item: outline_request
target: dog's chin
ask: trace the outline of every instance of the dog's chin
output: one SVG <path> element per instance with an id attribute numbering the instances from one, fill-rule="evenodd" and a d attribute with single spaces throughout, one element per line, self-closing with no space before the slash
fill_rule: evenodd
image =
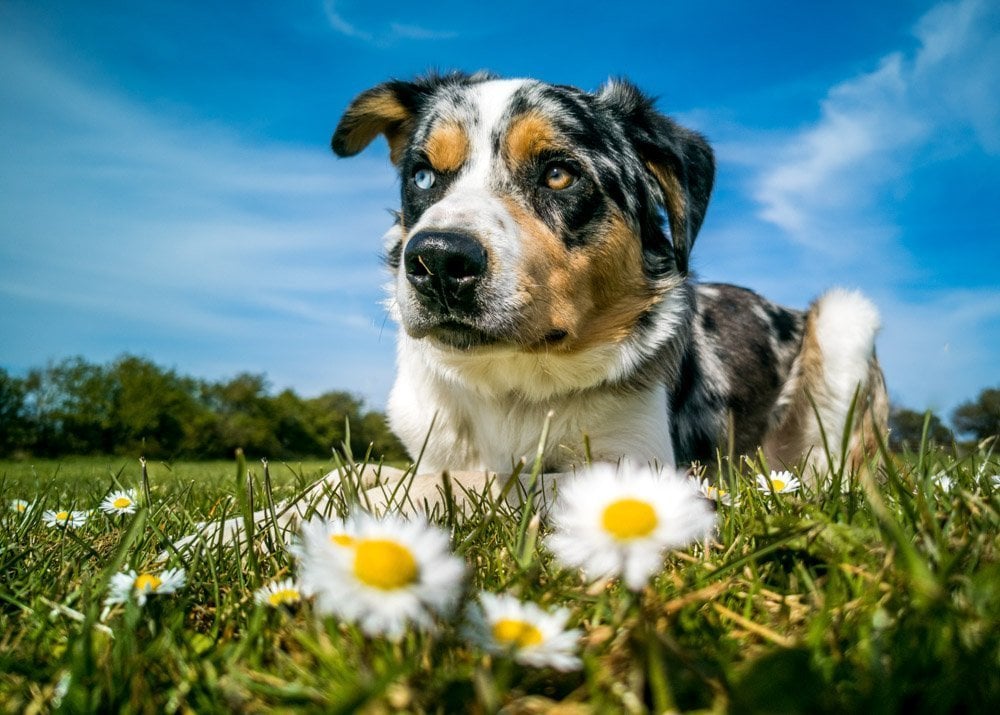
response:
<path id="1" fill-rule="evenodd" d="M 510 341 L 499 335 L 456 320 L 442 320 L 424 330 L 420 337 L 440 346 L 465 351 L 494 348 L 509 345 Z"/>
<path id="2" fill-rule="evenodd" d="M 437 346 L 453 350 L 472 352 L 507 349 L 529 352 L 556 347 L 566 338 L 567 334 L 564 330 L 552 330 L 542 334 L 537 340 L 518 339 L 506 334 L 481 327 L 469 322 L 449 318 L 436 320 L 432 323 L 422 323 L 418 325 L 404 326 L 408 334 L 415 339 L 424 339 Z"/>

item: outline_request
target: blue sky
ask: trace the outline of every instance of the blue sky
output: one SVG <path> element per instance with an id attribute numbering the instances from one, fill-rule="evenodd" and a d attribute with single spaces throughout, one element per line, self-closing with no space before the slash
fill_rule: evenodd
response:
<path id="1" fill-rule="evenodd" d="M 353 160 L 337 160 L 328 152 L 329 135 L 353 95 L 389 77 L 406 78 L 433 68 L 486 69 L 594 89 L 610 76 L 626 76 L 660 99 L 659 108 L 709 136 L 718 154 L 717 188 L 692 259 L 701 279 L 744 284 L 788 305 L 803 306 L 832 284 L 861 288 L 880 306 L 884 327 L 877 343 L 892 398 L 903 405 L 944 411 L 1000 381 L 1000 6 L 988 0 L 808 3 L 715 1 L 638 4 L 508 2 L 494 7 L 454 2 L 390 4 L 294 0 L 286 2 L 114 2 L 92 3 L 3 0 L 0 17 L 0 366 L 17 373 L 73 354 L 102 362 L 128 351 L 196 376 L 218 378 L 246 371 L 267 373 L 275 389 L 291 387 L 305 395 L 346 388 L 381 407 L 392 381 L 395 331 L 380 303 L 386 278 L 377 255 L 399 189 L 382 143 Z"/>

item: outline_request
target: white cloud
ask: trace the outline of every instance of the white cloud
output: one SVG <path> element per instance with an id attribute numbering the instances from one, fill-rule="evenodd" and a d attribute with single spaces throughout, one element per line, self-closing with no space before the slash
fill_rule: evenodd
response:
<path id="1" fill-rule="evenodd" d="M 769 166 L 754 179 L 754 196 L 760 206 L 759 217 L 781 228 L 788 237 L 806 246 L 831 253 L 856 251 L 865 244 L 826 240 L 832 227 L 842 227 L 846 219 L 870 225 L 883 220 L 870 209 L 910 167 L 915 155 L 945 143 L 960 141 L 965 127 L 972 127 L 977 141 L 986 151 L 996 152 L 1000 146 L 1000 11 L 987 0 L 964 0 L 960 3 L 939 5 L 921 19 L 915 31 L 921 46 L 911 55 L 899 51 L 886 55 L 875 70 L 832 87 L 821 103 L 819 120 L 768 151 Z"/>

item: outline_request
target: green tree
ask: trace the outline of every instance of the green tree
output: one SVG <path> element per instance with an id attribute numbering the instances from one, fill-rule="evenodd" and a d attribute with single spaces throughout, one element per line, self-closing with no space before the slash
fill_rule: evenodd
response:
<path id="1" fill-rule="evenodd" d="M 205 392 L 210 408 L 218 417 L 215 438 L 217 444 L 222 446 L 224 453 L 213 456 L 229 456 L 238 447 L 242 447 L 248 455 L 274 457 L 282 454 L 281 445 L 274 430 L 275 414 L 273 403 L 267 394 L 269 386 L 265 375 L 260 374 L 241 373 L 227 382 L 210 385 Z"/>
<path id="2" fill-rule="evenodd" d="M 25 381 L 27 406 L 31 419 L 37 424 L 32 449 L 35 453 L 46 455 L 112 453 L 114 445 L 113 422 L 114 402 L 113 397 L 114 389 L 108 370 L 98 365 L 91 364 L 79 357 L 65 359 L 58 363 L 51 363 L 44 369 L 30 371 Z"/>
<path id="3" fill-rule="evenodd" d="M 906 449 L 912 451 L 917 450 L 921 442 L 925 420 L 929 414 L 930 421 L 928 425 L 928 439 L 939 444 L 948 444 L 954 441 L 954 436 L 950 429 L 944 425 L 938 416 L 930 411 L 923 413 L 906 408 L 894 407 L 890 410 L 889 421 L 889 441 L 891 449 L 898 452 Z"/>
<path id="4" fill-rule="evenodd" d="M 953 412 L 953 422 L 958 433 L 970 435 L 977 440 L 1000 436 L 1000 388 L 988 388 L 981 391 L 977 399 L 962 404 Z"/>
<path id="5" fill-rule="evenodd" d="M 10 455 L 27 447 L 29 443 L 30 426 L 27 418 L 25 401 L 26 393 L 24 381 L 10 375 L 0 367 L 0 455 Z"/>
<path id="6" fill-rule="evenodd" d="M 109 372 L 112 385 L 114 445 L 116 452 L 130 454 L 140 453 L 148 457 L 169 458 L 181 452 L 185 435 L 185 426 L 208 410 L 196 400 L 196 383 L 189 378 L 181 378 L 174 371 L 162 369 L 147 359 L 125 355 L 116 360 Z"/>
<path id="7" fill-rule="evenodd" d="M 228 458 L 238 446 L 250 455 L 274 458 L 329 457 L 332 450 L 342 451 L 350 423 L 350 450 L 359 459 L 374 445 L 373 455 L 395 461 L 406 459 L 404 450 L 378 411 L 365 411 L 363 401 L 347 392 L 333 391 L 305 400 L 289 389 L 273 396 L 265 375 L 242 373 L 226 381 L 211 382 L 180 375 L 143 358 L 124 354 L 109 365 L 95 365 L 76 357 L 33 370 L 21 381 L 0 370 L 0 455 L 20 450 L 46 456 L 123 453 L 158 458 Z"/>

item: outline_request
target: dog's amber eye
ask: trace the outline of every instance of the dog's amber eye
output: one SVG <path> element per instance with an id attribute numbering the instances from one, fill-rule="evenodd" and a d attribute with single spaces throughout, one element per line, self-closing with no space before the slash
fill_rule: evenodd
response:
<path id="1" fill-rule="evenodd" d="M 428 190 L 434 185 L 436 177 L 434 172 L 428 168 L 424 167 L 416 170 L 413 175 L 413 181 L 417 188 L 423 190 Z"/>
<path id="2" fill-rule="evenodd" d="M 544 177 L 545 184 L 550 190 L 559 191 L 566 189 L 575 183 L 577 177 L 565 164 L 554 163 L 547 166 L 544 173 Z"/>

